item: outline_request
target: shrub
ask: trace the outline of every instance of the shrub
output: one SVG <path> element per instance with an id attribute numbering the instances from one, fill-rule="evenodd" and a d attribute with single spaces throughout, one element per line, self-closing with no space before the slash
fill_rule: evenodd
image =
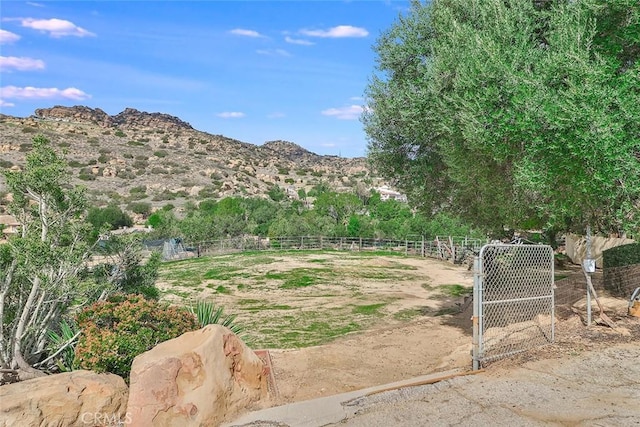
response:
<path id="1" fill-rule="evenodd" d="M 2 159 L 0 159 L 0 166 L 1 168 L 5 168 L 7 169 L 13 166 L 13 163 L 10 161 Z"/>
<path id="2" fill-rule="evenodd" d="M 37 128 L 29 126 L 26 126 L 22 128 L 22 132 L 25 133 L 35 133 L 37 132 Z"/>
<path id="3" fill-rule="evenodd" d="M 148 216 L 151 212 L 152 207 L 150 203 L 142 202 L 133 202 L 128 205 L 128 209 L 133 212 L 139 214 L 146 216 Z"/>
<path id="4" fill-rule="evenodd" d="M 114 134 L 115 136 L 120 137 L 126 137 L 126 134 L 121 130 L 116 130 Z"/>
<path id="5" fill-rule="evenodd" d="M 84 181 L 92 181 L 96 179 L 96 175 L 94 175 L 90 169 L 81 169 L 79 173 L 78 178 Z"/>
<path id="6" fill-rule="evenodd" d="M 121 170 L 117 175 L 118 178 L 130 180 L 135 178 L 136 176 L 136 174 L 131 170 L 130 170 L 124 169 L 126 170 Z"/>
<path id="7" fill-rule="evenodd" d="M 610 268 L 623 266 L 636 264 L 640 264 L 640 243 L 633 243 L 619 246 L 603 251 L 603 260 L 604 268 Z"/>
<path id="8" fill-rule="evenodd" d="M 168 154 L 168 152 L 164 150 L 158 150 L 153 153 L 156 157 L 163 158 L 167 156 Z"/>
<path id="9" fill-rule="evenodd" d="M 148 166 L 148 162 L 145 160 L 135 160 L 133 163 L 133 167 L 137 169 L 143 169 L 147 167 Z"/>
<path id="10" fill-rule="evenodd" d="M 127 142 L 127 145 L 132 146 L 144 146 L 144 143 L 138 141 L 132 140 L 131 140 Z"/>
<path id="11" fill-rule="evenodd" d="M 77 322 L 83 333 L 76 347 L 76 362 L 81 368 L 93 370 L 97 372 L 109 372 L 123 377 L 127 382 L 133 360 L 137 355 L 149 350 L 159 343 L 179 336 L 186 332 L 197 329 L 198 325 L 195 316 L 187 310 L 168 306 L 156 301 L 144 299 L 143 296 L 115 294 L 106 301 L 96 303 L 82 310 L 76 318 Z"/>
<path id="12" fill-rule="evenodd" d="M 86 166 L 86 164 L 76 160 L 72 160 L 68 161 L 68 167 L 78 168 Z"/>

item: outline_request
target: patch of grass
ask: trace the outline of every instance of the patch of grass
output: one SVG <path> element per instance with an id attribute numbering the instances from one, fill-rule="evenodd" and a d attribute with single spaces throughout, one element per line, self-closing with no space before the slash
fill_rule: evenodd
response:
<path id="1" fill-rule="evenodd" d="M 394 313 L 393 317 L 394 319 L 403 321 L 404 320 L 409 320 L 420 316 L 424 314 L 418 309 L 404 309 L 395 313 Z"/>
<path id="2" fill-rule="evenodd" d="M 186 299 L 190 297 L 191 295 L 191 293 L 190 292 L 175 290 L 177 289 L 169 289 L 162 292 L 164 294 L 168 294 L 175 295 L 181 298 Z"/>
<path id="3" fill-rule="evenodd" d="M 387 303 L 376 303 L 378 304 L 362 305 L 356 306 L 352 309 L 354 314 L 369 315 L 380 315 L 379 310 L 383 307 L 387 305 Z"/>
<path id="4" fill-rule="evenodd" d="M 239 276 L 235 272 L 239 270 L 239 268 L 223 266 L 219 266 L 221 267 L 217 267 L 210 269 L 204 273 L 203 278 L 210 280 L 228 280 L 234 277 Z"/>
<path id="5" fill-rule="evenodd" d="M 420 286 L 424 289 L 429 291 L 434 289 L 434 286 L 429 283 L 424 283 Z"/>
<path id="6" fill-rule="evenodd" d="M 222 294 L 231 294 L 232 292 L 230 289 L 222 285 L 220 285 L 215 288 L 215 289 L 217 293 Z"/>
<path id="7" fill-rule="evenodd" d="M 284 304 L 268 304 L 263 304 L 252 306 L 243 307 L 242 310 L 248 312 L 258 312 L 274 310 L 290 310 L 294 308 L 294 307 Z"/>
<path id="8" fill-rule="evenodd" d="M 472 288 L 468 287 L 458 284 L 452 284 L 448 285 L 443 285 L 439 286 L 439 290 L 446 295 L 454 297 L 458 297 L 470 294 L 472 292 Z"/>
<path id="9" fill-rule="evenodd" d="M 349 275 L 355 277 L 364 279 L 377 280 L 390 280 L 401 281 L 408 280 L 413 278 L 413 276 L 406 275 L 400 274 L 396 272 L 388 270 L 384 270 L 377 268 L 373 267 L 371 268 L 363 268 L 356 270 L 349 271 Z"/>
<path id="10" fill-rule="evenodd" d="M 301 275 L 303 276 L 289 278 L 283 282 L 280 286 L 281 289 L 292 289 L 311 286 L 317 282 L 317 278 L 312 277 L 307 275 Z"/>

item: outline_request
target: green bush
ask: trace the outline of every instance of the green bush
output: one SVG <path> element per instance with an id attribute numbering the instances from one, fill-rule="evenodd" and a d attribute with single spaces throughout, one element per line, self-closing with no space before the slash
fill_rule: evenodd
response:
<path id="1" fill-rule="evenodd" d="M 603 264 L 604 268 L 611 268 L 625 266 L 627 265 L 640 264 L 640 243 L 633 243 L 619 246 L 603 251 Z"/>
<path id="2" fill-rule="evenodd" d="M 83 332 L 76 347 L 76 363 L 79 367 L 100 372 L 108 372 L 121 376 L 128 382 L 132 362 L 136 356 L 149 350 L 159 343 L 171 339 L 198 328 L 196 317 L 187 310 L 168 306 L 156 301 L 145 299 L 141 296 L 116 294 L 106 301 L 96 303 L 82 310 L 77 316 L 76 321 Z"/>
<path id="3" fill-rule="evenodd" d="M 164 150 L 157 150 L 159 151 L 155 151 L 154 154 L 156 157 L 163 158 L 167 156 L 168 154 L 168 152 Z"/>
<path id="4" fill-rule="evenodd" d="M 128 205 L 128 210 L 132 211 L 132 212 L 146 216 L 148 216 L 151 212 L 152 207 L 150 203 L 142 202 L 133 202 Z"/>
<path id="5" fill-rule="evenodd" d="M 114 134 L 115 136 L 120 137 L 126 137 L 126 134 L 121 130 L 116 130 Z"/>

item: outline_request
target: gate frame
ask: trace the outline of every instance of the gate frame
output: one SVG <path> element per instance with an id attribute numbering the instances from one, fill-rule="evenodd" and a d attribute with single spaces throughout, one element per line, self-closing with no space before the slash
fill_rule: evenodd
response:
<path id="1" fill-rule="evenodd" d="M 483 304 L 484 280 L 484 274 L 482 268 L 482 257 L 486 247 L 492 246 L 496 247 L 500 246 L 505 247 L 521 247 L 524 245 L 510 244 L 486 244 L 481 249 L 478 256 L 474 256 L 473 271 L 473 311 L 472 324 L 473 328 L 472 349 L 472 370 L 480 370 L 484 355 L 483 332 L 484 320 Z M 555 342 L 555 269 L 553 253 L 553 248 L 548 245 L 531 245 L 533 246 L 550 248 L 551 254 L 550 270 L 551 276 L 551 293 L 550 297 L 551 301 L 551 343 Z M 506 357 L 512 354 L 527 351 L 524 349 L 516 352 L 499 356 Z M 534 297 L 537 299 L 541 297 Z"/>

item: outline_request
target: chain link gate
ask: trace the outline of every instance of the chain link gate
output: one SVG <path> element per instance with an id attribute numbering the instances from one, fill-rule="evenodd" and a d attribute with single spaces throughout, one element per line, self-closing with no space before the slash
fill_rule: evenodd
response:
<path id="1" fill-rule="evenodd" d="M 473 354 L 473 368 L 478 369 L 492 361 L 525 351 L 554 341 L 554 264 L 553 250 L 550 246 L 540 245 L 489 244 L 482 248 L 474 264 L 474 275 Z"/>

